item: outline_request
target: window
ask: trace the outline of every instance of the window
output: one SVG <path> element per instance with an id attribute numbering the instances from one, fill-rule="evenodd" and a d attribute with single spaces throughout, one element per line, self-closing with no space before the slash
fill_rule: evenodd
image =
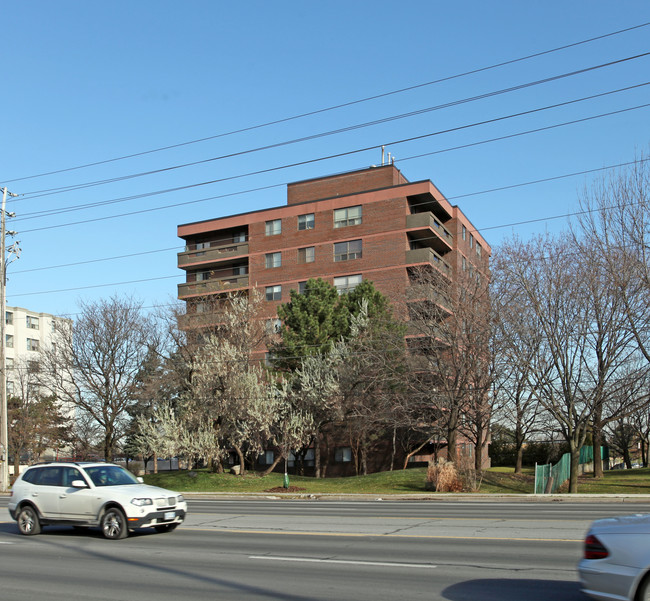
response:
<path id="1" fill-rule="evenodd" d="M 360 205 L 334 210 L 334 227 L 336 228 L 361 224 L 362 220 L 362 207 Z"/>
<path id="2" fill-rule="evenodd" d="M 38 330 L 39 328 L 39 320 L 37 317 L 29 316 L 30 315 L 26 316 L 26 327 L 29 329 L 34 329 Z"/>
<path id="3" fill-rule="evenodd" d="M 280 284 L 275 286 L 266 286 L 266 300 L 268 301 L 281 300 L 281 288 Z"/>
<path id="4" fill-rule="evenodd" d="M 464 224 L 462 227 L 462 239 L 465 240 L 466 240 L 466 234 L 467 232 L 466 227 Z"/>
<path id="5" fill-rule="evenodd" d="M 237 266 L 233 267 L 233 275 L 238 276 L 242 275 L 246 275 L 248 272 L 248 267 L 245 265 L 241 266 Z"/>
<path id="6" fill-rule="evenodd" d="M 307 281 L 302 281 L 298 283 L 299 288 L 298 289 L 299 294 L 304 294 L 306 290 L 307 286 Z"/>
<path id="7" fill-rule="evenodd" d="M 334 278 L 334 285 L 336 288 L 338 293 L 341 294 L 347 293 L 353 290 L 362 281 L 362 277 L 360 274 L 358 275 L 345 276 Z"/>
<path id="8" fill-rule="evenodd" d="M 7 380 L 6 385 L 6 390 L 8 395 L 13 395 L 14 393 L 15 386 L 13 381 Z"/>
<path id="9" fill-rule="evenodd" d="M 85 481 L 85 479 L 82 475 L 80 471 L 75 468 L 71 467 L 63 467 L 63 486 L 71 487 L 73 482 L 77 480 Z"/>
<path id="10" fill-rule="evenodd" d="M 205 301 L 199 301 L 195 303 L 195 313 L 200 314 L 208 312 L 208 305 Z"/>
<path id="11" fill-rule="evenodd" d="M 62 466 L 48 467 L 40 468 L 33 482 L 35 484 L 49 486 L 62 486 Z"/>
<path id="12" fill-rule="evenodd" d="M 314 262 L 315 258 L 315 247 L 310 247 L 302 248 L 298 249 L 298 263 L 309 263 Z"/>
<path id="13" fill-rule="evenodd" d="M 38 351 L 39 349 L 39 341 L 36 339 L 27 338 L 26 344 L 27 348 L 27 350 L 32 351 Z"/>
<path id="14" fill-rule="evenodd" d="M 480 243 L 478 241 L 476 244 L 476 252 L 478 256 L 481 256 L 482 252 L 482 247 Z"/>
<path id="15" fill-rule="evenodd" d="M 352 456 L 350 447 L 342 447 L 335 450 L 335 462 L 351 462 Z"/>
<path id="16" fill-rule="evenodd" d="M 307 214 L 298 216 L 298 230 L 303 230 L 314 229 L 315 225 L 315 217 L 313 213 Z"/>
<path id="17" fill-rule="evenodd" d="M 13 325 L 13 312 L 6 311 L 5 314 L 5 323 L 8 325 Z"/>
<path id="18" fill-rule="evenodd" d="M 264 363 L 266 367 L 273 367 L 274 365 L 275 359 L 275 355 L 271 352 L 267 351 L 264 356 Z"/>
<path id="19" fill-rule="evenodd" d="M 6 348 L 13 348 L 14 346 L 14 339 L 13 335 L 9 334 L 6 334 L 6 345 L 5 343 Z"/>
<path id="20" fill-rule="evenodd" d="M 467 270 L 467 262 L 466 257 L 463 256 L 462 259 L 462 270 L 465 271 Z"/>
<path id="21" fill-rule="evenodd" d="M 474 242 L 474 237 L 471 233 L 469 243 L 470 248 L 473 248 Z"/>
<path id="22" fill-rule="evenodd" d="M 276 268 L 281 266 L 281 252 L 277 252 L 273 253 L 269 253 L 265 255 L 265 264 L 266 268 Z"/>
<path id="23" fill-rule="evenodd" d="M 210 279 L 211 272 L 209 271 L 199 271 L 197 272 L 196 273 L 196 281 L 206 281 Z"/>
<path id="24" fill-rule="evenodd" d="M 315 458 L 314 449 L 311 448 L 306 450 L 302 459 L 302 464 L 306 467 L 310 467 L 314 466 L 315 462 Z M 288 467 L 294 467 L 295 465 L 300 463 L 300 459 L 296 457 L 296 454 L 291 450 L 288 457 Z"/>
<path id="25" fill-rule="evenodd" d="M 280 218 L 275 220 L 267 221 L 265 223 L 265 235 L 268 236 L 277 235 L 281 234 L 281 222 Z"/>
<path id="26" fill-rule="evenodd" d="M 362 257 L 362 240 L 353 240 L 344 242 L 336 243 L 334 245 L 334 261 L 336 262 L 357 259 Z"/>
<path id="27" fill-rule="evenodd" d="M 6 367 L 10 369 L 12 369 L 14 366 L 14 358 L 10 357 L 6 357 Z"/>
<path id="28" fill-rule="evenodd" d="M 233 242 L 236 243 L 242 243 L 246 242 L 247 235 L 245 231 L 241 232 L 239 232 L 234 234 L 233 238 Z"/>
<path id="29" fill-rule="evenodd" d="M 267 450 L 258 456 L 258 463 L 261 465 L 272 465 L 274 460 L 274 450 Z"/>

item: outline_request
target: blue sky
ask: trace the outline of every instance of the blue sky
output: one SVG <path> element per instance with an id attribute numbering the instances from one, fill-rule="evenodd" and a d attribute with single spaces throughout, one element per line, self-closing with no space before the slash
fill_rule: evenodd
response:
<path id="1" fill-rule="evenodd" d="M 650 57 L 641 57 L 542 84 L 438 110 L 426 109 L 650 52 L 650 26 L 485 71 L 429 85 L 423 84 L 650 22 L 650 3 L 641 1 L 457 2 L 412 1 L 242 2 L 152 0 L 99 2 L 33 0 L 4 5 L 1 184 L 20 196 L 7 205 L 17 215 L 7 225 L 18 232 L 22 258 L 8 266 L 8 305 L 74 316 L 80 303 L 114 295 L 134 296 L 147 307 L 172 303 L 183 274 L 176 266 L 181 241 L 176 236 L 177 224 L 286 204 L 286 183 L 379 164 L 383 143 L 409 181 L 431 179 L 452 203 L 458 204 L 493 247 L 512 233 L 525 236 L 566 227 L 566 215 L 576 210 L 578 196 L 599 174 L 583 175 L 483 194 L 477 192 L 629 162 L 649 148 L 650 107 L 635 108 L 650 102 L 650 85 L 515 117 L 510 115 L 650 82 Z M 354 129 L 298 143 L 286 142 L 345 128 Z M 419 114 L 364 127 L 355 126 L 412 112 Z M 618 114 L 558 127 L 562 123 L 625 110 Z M 83 184 L 115 179 L 107 184 L 78 187 Z M 408 143 L 399 140 L 434 134 Z M 477 144 L 504 135 L 509 139 Z M 169 150 L 140 154 L 171 145 Z M 202 164 L 171 169 L 194 161 Z M 151 175 L 123 178 L 152 171 Z"/>

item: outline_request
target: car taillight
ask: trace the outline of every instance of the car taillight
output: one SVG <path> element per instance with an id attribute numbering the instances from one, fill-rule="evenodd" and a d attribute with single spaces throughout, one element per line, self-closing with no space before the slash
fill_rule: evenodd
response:
<path id="1" fill-rule="evenodd" d="M 589 535 L 585 538 L 584 547 L 584 559 L 602 559 L 608 556 L 609 552 L 597 537 L 593 535 Z"/>

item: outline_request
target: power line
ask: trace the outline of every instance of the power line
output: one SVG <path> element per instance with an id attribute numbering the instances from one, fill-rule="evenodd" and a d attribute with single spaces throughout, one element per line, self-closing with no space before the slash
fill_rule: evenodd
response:
<path id="1" fill-rule="evenodd" d="M 28 296 L 66 292 L 121 285 L 133 284 L 168 279 L 185 277 L 185 272 L 171 276 L 165 276 L 120 282 L 94 285 L 64 289 L 13 294 L 12 297 Z M 516 222 L 486 227 L 479 229 L 467 230 L 471 233 L 480 233 L 484 231 L 534 223 L 588 214 L 602 210 L 602 207 L 588 210 L 578 211 L 561 215 L 551 216 Z M 616 165 L 548 178 L 514 185 L 509 187 L 514 187 L 526 185 L 589 173 L 626 166 L 638 163 L 645 162 L 650 159 L 644 159 L 642 160 L 629 162 Z M 401 263 L 394 265 L 382 266 L 382 269 L 388 269 L 402 267 Z M 488 193 L 493 190 L 489 190 L 472 194 L 479 194 Z M 428 239 L 436 239 L 436 236 L 432 236 Z"/>
<path id="2" fill-rule="evenodd" d="M 497 96 L 551 82 L 649 56 L 649 52 L 601 64 L 522 84 L 442 104 L 349 126 L 288 140 L 227 154 L 200 160 L 127 175 L 55 188 L 23 193 L 20 197 L 33 199 L 107 184 L 125 181 L 150 175 L 165 173 L 184 168 L 241 156 L 282 147 L 361 129 L 398 120 Z"/>
<path id="3" fill-rule="evenodd" d="M 471 70 L 457 74 L 375 95 L 319 109 L 284 118 L 215 135 L 149 150 L 68 168 L 6 180 L 6 183 L 21 181 L 77 170 L 132 158 L 198 143 L 279 124 L 322 113 L 339 109 L 405 92 L 491 70 L 546 55 L 625 33 L 649 26 L 650 22 L 646 22 L 641 24 L 561 46 Z"/>
<path id="4" fill-rule="evenodd" d="M 251 176 L 265 174 L 290 168 L 314 163 L 335 158 L 339 158 L 373 150 L 377 146 L 371 146 L 307 160 L 204 182 L 115 199 L 69 209 L 68 211 L 107 205 L 164 194 Z M 100 221 L 173 208 L 252 192 L 256 192 L 286 185 L 282 183 L 253 189 L 188 201 L 125 213 L 54 225 L 50 225 L 26 230 L 22 230 L 22 234 Z M 518 113 L 413 137 L 389 142 L 390 145 L 396 145 L 439 135 L 449 133 L 534 113 L 623 91 L 633 88 L 650 85 L 650 81 L 634 86 L 549 106 Z M 588 117 L 546 127 L 501 137 L 482 142 L 483 143 L 510 138 L 578 123 L 648 107 L 649 103 L 641 105 Z M 49 211 L 21 218 L 17 218 L 15 222 L 38 218 L 50 215 Z M 51 210 L 55 213 L 67 212 L 64 210 Z M 474 143 L 466 146 L 479 145 Z"/>
<path id="5" fill-rule="evenodd" d="M 641 160 L 633 161 L 597 168 L 574 172 L 515 184 L 474 192 L 454 196 L 446 197 L 447 200 L 455 200 L 468 197 L 480 195 L 542 183 L 609 170 L 629 166 L 641 162 L 645 162 L 646 158 Z M 49 270 L 95 263 L 136 257 L 149 254 L 172 251 L 178 251 L 184 248 L 184 245 L 179 246 L 114 256 L 69 263 L 29 269 L 24 270 L 12 271 L 11 274 L 15 275 L 37 271 Z M 407 157 L 401 161 L 408 160 L 413 157 Z"/>

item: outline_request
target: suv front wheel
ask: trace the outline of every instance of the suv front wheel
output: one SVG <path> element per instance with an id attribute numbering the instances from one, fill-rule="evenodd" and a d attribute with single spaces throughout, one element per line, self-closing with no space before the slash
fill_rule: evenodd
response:
<path id="1" fill-rule="evenodd" d="M 128 529 L 126 519 L 124 513 L 118 508 L 113 507 L 106 510 L 101 520 L 101 526 L 102 532 L 105 538 L 114 540 L 126 538 L 128 535 Z"/>
<path id="2" fill-rule="evenodd" d="M 24 505 L 19 511 L 17 517 L 17 522 L 19 530 L 23 535 L 35 535 L 40 533 L 41 527 L 37 511 L 31 505 Z"/>

